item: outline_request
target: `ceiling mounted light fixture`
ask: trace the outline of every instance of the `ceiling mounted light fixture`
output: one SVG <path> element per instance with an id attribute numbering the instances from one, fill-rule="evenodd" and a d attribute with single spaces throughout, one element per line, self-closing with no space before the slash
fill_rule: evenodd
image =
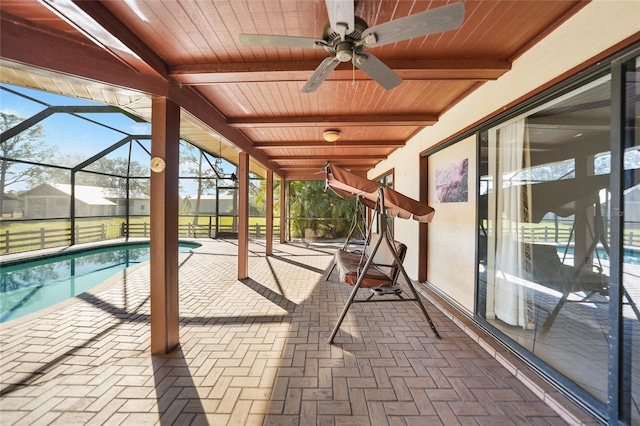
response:
<path id="1" fill-rule="evenodd" d="M 323 139 L 327 142 L 335 142 L 339 139 L 340 135 L 340 131 L 338 130 L 327 130 L 323 132 Z"/>

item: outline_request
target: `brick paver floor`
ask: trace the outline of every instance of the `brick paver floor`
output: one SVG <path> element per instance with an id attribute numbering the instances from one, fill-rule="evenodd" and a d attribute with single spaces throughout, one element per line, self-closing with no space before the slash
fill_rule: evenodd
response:
<path id="1" fill-rule="evenodd" d="M 332 346 L 325 343 L 351 289 L 333 277 L 324 281 L 336 245 L 293 243 L 276 245 L 272 257 L 264 257 L 264 243 L 251 242 L 250 279 L 237 281 L 237 245 L 231 240 L 201 240 L 202 247 L 180 255 L 180 349 L 164 357 L 149 354 L 149 263 L 129 269 L 118 278 L 76 298 L 60 308 L 29 319 L 18 319 L 1 325 L 1 362 L 0 425 L 202 425 L 440 425 L 555 425 L 594 421 L 537 377 L 456 311 L 425 289 L 426 305 L 443 339 L 435 338 L 417 307 L 411 303 L 358 304 L 351 308 Z"/>

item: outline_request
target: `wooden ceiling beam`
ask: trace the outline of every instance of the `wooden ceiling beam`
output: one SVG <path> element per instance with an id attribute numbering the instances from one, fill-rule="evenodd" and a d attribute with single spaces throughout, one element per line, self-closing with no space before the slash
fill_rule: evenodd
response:
<path id="1" fill-rule="evenodd" d="M 197 95 L 194 88 L 190 87 L 171 87 L 170 88 L 170 98 L 175 100 L 186 112 L 190 114 L 197 120 L 231 142 L 237 147 L 251 155 L 256 161 L 266 168 L 271 170 L 282 177 L 282 172 L 276 164 L 272 162 L 264 152 L 254 148 L 251 140 L 239 130 L 232 128 L 226 124 L 224 116 L 219 112 L 208 101 Z"/>
<path id="2" fill-rule="evenodd" d="M 326 179 L 325 173 L 321 171 L 318 174 L 318 170 L 314 171 L 297 171 L 288 173 L 286 177 L 286 181 L 322 181 Z"/>
<path id="3" fill-rule="evenodd" d="M 299 116 L 265 117 L 229 118 L 227 121 L 228 126 L 234 128 L 266 128 L 289 127 L 315 127 L 338 126 L 346 127 L 351 126 L 417 126 L 419 127 L 430 126 L 436 123 L 438 119 L 436 115 L 419 115 L 404 114 L 400 115 L 378 115 L 344 116 L 340 115 L 330 116 Z"/>
<path id="4" fill-rule="evenodd" d="M 66 2 L 57 2 L 50 0 L 41 0 L 42 3 L 59 16 L 83 33 L 94 43 L 130 67 L 141 72 L 152 70 L 164 78 L 168 78 L 168 68 L 165 62 L 151 49 L 126 25 L 120 21 L 103 5 L 99 2 L 74 0 Z"/>
<path id="5" fill-rule="evenodd" d="M 297 180 L 324 180 L 326 177 L 324 167 L 283 167 L 282 170 L 286 172 L 286 181 Z M 349 166 L 342 165 L 342 167 L 357 175 L 364 177 L 367 177 L 367 172 L 373 168 L 373 166 L 357 166 L 347 165 Z"/>
<path id="6" fill-rule="evenodd" d="M 366 157 L 354 155 L 327 154 L 325 155 L 297 155 L 275 156 L 269 156 L 270 160 L 280 163 L 310 161 L 348 161 L 362 163 L 367 163 L 372 162 L 376 163 L 389 157 L 385 155 L 367 155 Z"/>
<path id="7" fill-rule="evenodd" d="M 286 177 L 289 178 L 292 174 L 299 173 L 314 173 L 323 172 L 326 164 L 312 165 L 288 166 L 284 166 L 280 169 L 286 173 Z M 343 164 L 339 167 L 354 172 L 366 172 L 372 169 L 376 165 L 363 165 Z"/>
<path id="8" fill-rule="evenodd" d="M 169 74 L 182 84 L 187 85 L 196 85 L 222 83 L 262 83 L 266 81 L 277 82 L 306 81 L 320 63 L 317 59 L 307 61 L 274 61 L 262 62 L 218 63 L 175 65 L 170 67 Z M 511 69 L 511 64 L 508 60 L 494 59 L 409 59 L 405 60 L 396 59 L 392 60 L 384 60 L 385 64 L 395 71 L 403 80 L 467 80 L 482 81 L 495 80 Z M 348 63 L 342 63 L 328 76 L 327 80 L 362 80 L 371 78 L 357 69 L 354 76 L 352 64 Z"/>
<path id="9" fill-rule="evenodd" d="M 87 78 L 95 82 L 99 82 L 127 88 L 142 92 L 158 94 L 166 94 L 168 90 L 167 80 L 157 75 L 146 75 L 136 71 L 121 60 L 115 60 L 111 53 L 91 42 L 40 26 L 34 26 L 29 21 L 4 13 L 0 13 L 2 33 L 0 40 L 0 50 L 2 54 L 3 65 L 26 69 L 38 68 L 35 72 L 43 76 L 53 71 L 66 74 L 69 80 L 79 85 L 81 79 Z"/>
<path id="10" fill-rule="evenodd" d="M 370 148 L 400 148 L 405 145 L 405 141 L 349 141 L 332 143 L 321 141 L 283 141 L 281 142 L 258 142 L 254 143 L 254 148 L 263 150 L 266 149 L 277 149 L 281 148 L 292 149 L 297 149 L 320 148 L 337 147 L 342 148 L 347 147 Z"/>

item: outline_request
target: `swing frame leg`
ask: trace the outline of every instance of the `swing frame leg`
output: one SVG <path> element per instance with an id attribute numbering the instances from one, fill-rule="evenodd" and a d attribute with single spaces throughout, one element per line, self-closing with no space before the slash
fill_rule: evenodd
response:
<path id="1" fill-rule="evenodd" d="M 335 337 L 340 328 L 341 325 L 347 313 L 355 298 L 357 292 L 360 287 L 360 282 L 358 282 L 354 287 L 351 293 L 347 302 L 344 307 L 340 316 L 332 331 L 330 336 L 327 341 L 328 344 L 332 344 Z"/>
<path id="2" fill-rule="evenodd" d="M 335 337 L 351 305 L 352 304 L 361 285 L 366 276 L 366 274 L 370 267 L 373 261 L 373 256 L 370 256 L 367 260 L 352 290 L 348 300 L 343 309 L 338 321 L 335 326 L 327 342 L 328 344 L 332 344 Z M 375 245 L 374 252 L 377 250 L 383 238 L 379 238 Z"/>

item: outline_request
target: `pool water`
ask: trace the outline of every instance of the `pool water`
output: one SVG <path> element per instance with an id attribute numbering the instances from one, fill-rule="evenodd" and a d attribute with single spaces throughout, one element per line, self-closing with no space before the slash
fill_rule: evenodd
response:
<path id="1" fill-rule="evenodd" d="M 36 260 L 21 261 L 2 265 L 0 271 L 0 323 L 38 311 L 74 297 L 94 287 L 120 271 L 149 259 L 150 253 L 149 243 L 139 243 L 95 248 L 62 255 L 58 254 Z M 186 252 L 200 245 L 180 242 L 179 251 Z"/>
<path id="2" fill-rule="evenodd" d="M 640 251 L 636 248 L 624 248 L 623 253 L 623 263 L 626 264 L 636 265 L 640 265 Z M 603 260 L 609 261 L 609 256 L 605 249 L 601 247 L 596 248 L 597 255 L 594 255 L 594 261 L 597 261 L 598 257 Z M 561 260 L 562 259 L 565 251 L 565 247 L 558 246 L 557 250 Z M 569 247 L 567 251 L 568 256 L 573 256 L 573 247 Z"/>

